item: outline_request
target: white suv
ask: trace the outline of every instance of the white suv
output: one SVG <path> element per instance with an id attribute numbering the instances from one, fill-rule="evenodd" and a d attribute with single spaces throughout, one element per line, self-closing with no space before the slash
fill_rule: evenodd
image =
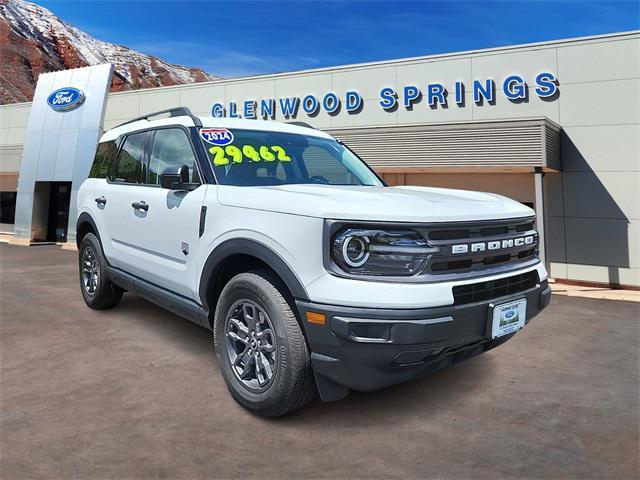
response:
<path id="1" fill-rule="evenodd" d="M 133 120 L 106 132 L 100 140 L 91 173 L 79 190 L 77 230 L 81 292 L 89 308 L 114 308 L 125 291 L 134 292 L 212 331 L 220 368 L 232 395 L 242 406 L 259 415 L 280 416 L 303 406 L 318 390 L 323 401 L 342 399 L 351 390 L 370 391 L 405 381 L 479 354 L 504 342 L 548 304 L 550 297 L 546 271 L 537 257 L 538 240 L 531 208 L 495 194 L 421 187 L 389 187 L 347 147 L 325 133 L 301 125 L 249 120 L 194 117 L 187 108 L 177 108 Z"/>

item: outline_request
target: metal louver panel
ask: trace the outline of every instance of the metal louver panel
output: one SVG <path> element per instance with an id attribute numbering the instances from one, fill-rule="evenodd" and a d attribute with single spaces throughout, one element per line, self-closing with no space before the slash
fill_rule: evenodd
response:
<path id="1" fill-rule="evenodd" d="M 461 167 L 538 167 L 560 169 L 559 137 L 560 127 L 545 118 L 536 119 L 484 122 L 476 122 L 355 128 L 347 129 L 335 129 L 328 131 L 351 148 L 374 168 Z"/>
<path id="2" fill-rule="evenodd" d="M 556 170 L 561 170 L 561 157 L 560 146 L 561 142 L 560 135 L 560 128 L 553 124 L 549 123 L 545 125 L 545 135 L 546 139 L 545 143 L 546 165 L 549 168 Z"/>

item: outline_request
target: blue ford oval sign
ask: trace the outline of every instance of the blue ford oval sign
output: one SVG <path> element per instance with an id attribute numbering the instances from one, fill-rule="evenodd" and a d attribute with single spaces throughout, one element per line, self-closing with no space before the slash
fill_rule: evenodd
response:
<path id="1" fill-rule="evenodd" d="M 70 87 L 59 89 L 51 93 L 47 99 L 48 105 L 55 111 L 61 112 L 73 110 L 78 107 L 84 102 L 85 98 L 84 92 L 76 88 Z"/>

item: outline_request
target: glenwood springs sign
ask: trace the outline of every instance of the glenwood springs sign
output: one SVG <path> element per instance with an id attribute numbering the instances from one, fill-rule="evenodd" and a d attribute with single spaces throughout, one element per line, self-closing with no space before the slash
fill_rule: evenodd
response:
<path id="1" fill-rule="evenodd" d="M 499 88 L 508 100 L 515 103 L 526 103 L 531 93 L 543 99 L 554 100 L 558 91 L 558 81 L 553 73 L 546 71 L 536 74 L 531 87 L 521 75 L 508 75 L 497 83 L 493 78 L 475 79 L 469 84 L 457 80 L 450 90 L 441 83 L 430 83 L 420 86 L 411 83 L 398 88 L 385 86 L 380 89 L 379 98 L 375 101 L 378 107 L 386 111 L 396 111 L 399 107 L 410 111 L 420 107 L 433 109 L 456 108 L 465 108 L 471 101 L 477 105 L 490 105 L 495 102 L 496 92 Z M 301 112 L 310 117 L 315 116 L 322 110 L 331 115 L 336 115 L 343 110 L 349 114 L 357 114 L 362 111 L 365 101 L 357 89 L 353 89 L 339 95 L 331 90 L 322 95 L 307 94 L 299 96 L 295 95 L 277 98 L 247 99 L 239 102 L 231 101 L 227 103 L 215 102 L 212 107 L 212 117 L 219 117 L 257 119 L 272 119 L 282 117 L 289 119 L 297 118 Z"/>

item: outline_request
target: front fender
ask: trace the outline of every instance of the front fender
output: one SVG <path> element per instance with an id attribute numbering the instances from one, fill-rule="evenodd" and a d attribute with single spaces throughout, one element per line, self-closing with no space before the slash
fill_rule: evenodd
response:
<path id="1" fill-rule="evenodd" d="M 268 265 L 283 281 L 295 299 L 302 300 L 308 300 L 308 296 L 302 282 L 285 260 L 266 245 L 256 240 L 247 238 L 235 238 L 223 242 L 214 248 L 205 262 L 202 271 L 199 284 L 199 297 L 202 305 L 210 309 L 216 307 L 208 305 L 207 293 L 216 279 L 224 260 L 233 255 L 241 254 L 253 256 Z"/>

